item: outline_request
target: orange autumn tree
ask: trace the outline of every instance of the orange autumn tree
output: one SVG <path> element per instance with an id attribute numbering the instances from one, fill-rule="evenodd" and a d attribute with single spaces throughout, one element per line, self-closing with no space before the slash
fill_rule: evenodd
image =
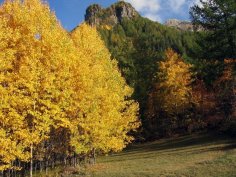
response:
<path id="1" fill-rule="evenodd" d="M 160 127 L 164 129 L 169 133 L 173 128 L 177 127 L 178 119 L 179 115 L 183 113 L 190 105 L 191 101 L 192 88 L 191 87 L 191 73 L 190 71 L 191 65 L 184 62 L 182 58 L 176 53 L 171 49 L 167 49 L 165 53 L 165 57 L 164 61 L 158 62 L 159 69 L 156 75 L 157 80 L 154 86 L 154 91 L 150 95 L 148 109 L 148 115 L 151 119 L 155 119 L 153 125 L 155 128 Z"/>
<path id="2" fill-rule="evenodd" d="M 195 98 L 198 98 L 199 105 L 198 109 L 195 110 L 196 114 L 200 119 L 202 126 L 209 126 L 219 128 L 222 130 L 226 130 L 231 123 L 235 121 L 235 106 L 236 101 L 235 92 L 236 94 L 235 87 L 235 77 L 234 68 L 236 61 L 235 59 L 224 59 L 224 69 L 211 85 L 206 86 L 203 80 L 197 80 L 194 84 L 193 93 Z M 212 67 L 212 61 L 202 61 L 204 65 L 211 64 Z M 199 72 L 199 78 L 203 78 L 203 73 Z M 218 61 L 213 61 L 213 64 L 218 64 Z"/>
<path id="3" fill-rule="evenodd" d="M 236 92 L 235 83 L 236 85 L 235 73 L 234 68 L 236 63 L 236 59 L 224 59 L 224 70 L 221 76 L 215 82 L 213 86 L 216 93 L 217 103 L 217 107 L 218 111 L 215 111 L 221 113 L 220 117 L 226 121 L 230 121 L 231 118 L 235 116 L 235 112 L 236 96 L 235 97 Z"/>
<path id="4" fill-rule="evenodd" d="M 74 42 L 78 49 L 79 55 L 75 70 L 73 71 L 75 80 L 76 102 L 76 114 L 73 121 L 73 125 L 75 125 L 74 131 L 71 137 L 72 138 L 71 143 L 75 148 L 77 153 L 91 153 L 94 155 L 94 150 L 105 152 L 122 150 L 133 138 L 132 136 L 128 134 L 130 131 L 134 131 L 140 124 L 137 117 L 138 111 L 138 104 L 130 99 L 133 90 L 127 85 L 118 68 L 116 60 L 111 60 L 111 56 L 103 41 L 101 39 L 96 29 L 91 27 L 86 24 L 82 24 L 73 31 L 71 35 Z"/>

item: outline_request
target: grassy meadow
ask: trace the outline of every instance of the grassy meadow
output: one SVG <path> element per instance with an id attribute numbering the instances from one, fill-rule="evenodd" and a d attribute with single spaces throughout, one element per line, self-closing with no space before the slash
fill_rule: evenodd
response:
<path id="1" fill-rule="evenodd" d="M 58 168 L 52 171 L 47 175 L 43 174 L 38 174 L 35 176 L 51 176 L 55 177 L 68 176 L 74 177 L 78 176 L 91 177 L 236 177 L 236 140 L 217 134 L 209 134 L 202 133 L 198 134 L 190 135 L 168 139 L 164 139 L 149 143 L 139 144 L 133 145 L 129 147 L 124 151 L 120 153 L 116 153 L 105 156 L 98 157 L 96 165 L 92 166 L 77 168 L 77 172 L 72 175 L 63 175 L 58 172 L 62 170 Z"/>

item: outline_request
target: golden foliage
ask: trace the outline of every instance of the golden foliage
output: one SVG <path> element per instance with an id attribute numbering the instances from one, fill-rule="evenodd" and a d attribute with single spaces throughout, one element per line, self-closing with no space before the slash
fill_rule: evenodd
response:
<path id="1" fill-rule="evenodd" d="M 192 91 L 192 89 L 190 85 L 191 83 L 191 74 L 190 69 L 191 65 L 184 62 L 177 53 L 176 53 L 171 49 L 169 49 L 165 51 L 166 56 L 165 60 L 158 63 L 159 69 L 157 73 L 157 80 L 158 80 L 155 86 L 155 90 L 152 94 L 153 98 L 154 96 L 155 103 L 159 103 L 157 106 L 159 110 L 166 111 L 167 113 L 174 114 L 185 109 L 189 104 Z"/>
<path id="2" fill-rule="evenodd" d="M 73 45 L 72 41 L 67 34 L 58 23 L 55 17 L 50 11 L 47 5 L 42 3 L 38 0 L 17 1 L 7 1 L 0 7 L 0 64 L 0 88 L 1 92 L 0 119 L 1 141 L 5 142 L 6 146 L 1 146 L 0 148 L 2 169 L 8 167 L 11 161 L 17 159 L 25 161 L 29 159 L 29 154 L 28 150 L 30 146 L 35 146 L 47 138 L 50 131 L 50 126 L 61 126 L 66 122 L 65 115 L 63 111 L 67 100 L 70 96 L 66 87 L 68 78 L 70 74 L 69 71 L 70 61 Z"/>
<path id="3" fill-rule="evenodd" d="M 0 171 L 10 168 L 13 161 L 17 159 L 24 161 L 28 161 L 32 156 L 29 151 L 31 147 L 37 148 L 39 146 L 51 136 L 60 136 L 52 133 L 52 129 L 64 129 L 71 134 L 70 145 L 74 148 L 77 153 L 83 152 L 87 152 L 95 148 L 107 152 L 111 150 L 117 151 L 123 149 L 133 138 L 127 134 L 139 126 L 137 119 L 138 104 L 129 99 L 132 93 L 132 89 L 127 86 L 119 71 L 115 60 L 110 60 L 110 55 L 95 29 L 84 24 L 74 31 L 72 35 L 73 40 L 59 24 L 54 14 L 51 13 L 47 4 L 43 4 L 40 0 L 15 0 L 11 1 L 5 1 L 0 8 L 0 107 Z"/>
<path id="4" fill-rule="evenodd" d="M 140 125 L 137 120 L 138 104 L 130 100 L 126 100 L 132 95 L 132 89 L 128 87 L 125 81 L 122 77 L 118 69 L 116 60 L 110 60 L 111 56 L 108 50 L 95 29 L 85 24 L 83 24 L 73 31 L 71 35 L 80 54 L 79 60 L 76 64 L 73 78 L 75 79 L 76 98 L 77 108 L 76 112 L 81 112 L 75 118 L 75 123 L 72 125 L 76 125 L 74 137 L 72 135 L 72 143 L 77 148 L 77 152 L 88 152 L 93 149 L 97 149 L 104 152 L 122 150 L 133 138 L 126 133 L 136 129 Z"/>

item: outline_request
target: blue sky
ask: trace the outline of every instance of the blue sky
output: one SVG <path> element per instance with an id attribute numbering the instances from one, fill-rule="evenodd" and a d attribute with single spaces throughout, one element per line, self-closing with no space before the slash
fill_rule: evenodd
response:
<path id="1" fill-rule="evenodd" d="M 189 20 L 189 7 L 194 3 L 198 3 L 200 0 L 124 0 L 130 3 L 138 10 L 140 14 L 154 21 L 158 21 L 162 23 L 171 18 L 175 18 L 183 20 Z M 103 7 L 107 7 L 113 3 L 118 1 L 116 0 L 47 0 L 49 4 L 51 9 L 54 11 L 64 27 L 65 28 L 70 31 L 84 20 L 84 16 L 86 8 L 90 5 L 96 3 L 102 5 Z M 4 0 L 0 0 L 1 4 Z"/>
<path id="2" fill-rule="evenodd" d="M 50 7 L 56 14 L 58 18 L 61 22 L 65 29 L 66 28 L 67 30 L 71 30 L 82 22 L 84 19 L 85 12 L 87 7 L 92 4 L 96 3 L 101 5 L 105 7 L 107 7 L 113 3 L 117 1 L 115 0 L 47 0 L 49 3 Z"/>

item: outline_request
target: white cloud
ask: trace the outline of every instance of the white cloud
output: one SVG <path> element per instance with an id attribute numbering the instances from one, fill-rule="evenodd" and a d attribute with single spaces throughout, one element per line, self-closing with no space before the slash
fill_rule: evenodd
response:
<path id="1" fill-rule="evenodd" d="M 202 2 L 201 4 L 200 0 L 193 0 L 195 1 L 191 4 L 193 5 L 197 5 L 201 7 L 202 7 Z M 203 0 L 203 2 L 206 2 L 208 0 Z"/>
<path id="2" fill-rule="evenodd" d="M 168 0 L 168 3 L 172 10 L 176 11 L 177 13 L 183 6 L 184 5 L 185 5 L 187 1 L 188 0 Z"/>
<path id="3" fill-rule="evenodd" d="M 162 21 L 162 20 L 157 14 L 147 13 L 143 16 L 153 21 L 163 22 Z"/>
<path id="4" fill-rule="evenodd" d="M 189 8 L 195 4 L 201 5 L 200 0 L 124 0 L 127 2 L 131 3 L 133 7 L 143 15 L 143 16 L 148 18 L 154 21 L 157 21 L 162 22 L 164 16 L 169 16 L 169 14 L 173 14 L 173 16 L 177 14 L 184 14 L 188 15 L 188 8 Z M 208 0 L 203 0 L 206 1 Z"/>
<path id="5" fill-rule="evenodd" d="M 160 8 L 159 0 L 125 0 L 128 2 L 132 4 L 135 8 L 136 9 L 139 11 L 144 11 L 153 13 L 158 11 Z"/>
<path id="6" fill-rule="evenodd" d="M 128 2 L 132 4 L 135 9 L 143 14 L 143 16 L 144 16 L 154 21 L 161 21 L 160 17 L 159 17 L 158 13 L 160 9 L 160 0 L 125 0 Z"/>
<path id="7" fill-rule="evenodd" d="M 200 0 L 194 0 L 193 3 L 193 4 L 200 5 L 201 4 Z"/>

